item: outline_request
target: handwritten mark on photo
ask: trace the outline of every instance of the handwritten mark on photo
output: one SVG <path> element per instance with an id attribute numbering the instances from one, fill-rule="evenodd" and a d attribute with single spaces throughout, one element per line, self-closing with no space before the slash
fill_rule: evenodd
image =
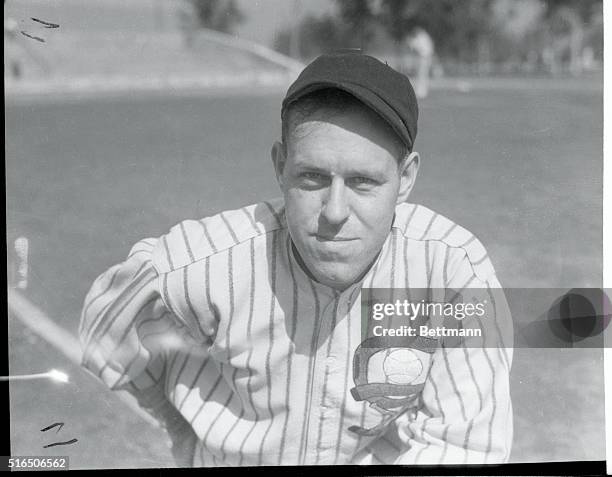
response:
<path id="1" fill-rule="evenodd" d="M 32 21 L 36 22 L 43 26 L 43 27 L 47 29 L 51 28 L 52 29 L 59 28 L 61 24 L 46 21 L 34 17 L 30 17 Z M 43 38 L 29 33 L 25 31 L 21 30 L 20 33 L 25 36 L 31 39 L 44 43 L 46 40 Z"/>
<path id="2" fill-rule="evenodd" d="M 41 24 L 45 26 L 45 28 L 59 28 L 60 26 L 59 24 L 45 21 L 43 20 L 32 17 L 30 19 Z"/>
<path id="3" fill-rule="evenodd" d="M 78 439 L 74 438 L 67 441 L 56 442 L 49 444 L 43 446 L 43 448 L 48 448 L 56 446 L 65 445 L 70 445 L 78 442 Z M 56 434 L 63 428 L 64 424 L 63 422 L 57 422 L 47 426 L 40 430 L 41 432 L 45 432 L 52 429 L 57 427 Z"/>

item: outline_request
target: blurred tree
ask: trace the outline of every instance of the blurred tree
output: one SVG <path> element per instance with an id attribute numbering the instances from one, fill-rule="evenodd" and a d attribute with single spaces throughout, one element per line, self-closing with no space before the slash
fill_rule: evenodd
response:
<path id="1" fill-rule="evenodd" d="M 397 70 L 406 72 L 410 68 L 407 54 L 409 50 L 416 54 L 418 63 L 417 68 L 417 83 L 415 88 L 418 98 L 427 96 L 429 74 L 434 52 L 434 45 L 431 37 L 424 29 L 420 27 L 426 6 L 424 0 L 381 0 L 377 6 L 376 15 L 378 21 L 392 41 L 393 47 L 395 52 L 394 65 Z"/>
<path id="2" fill-rule="evenodd" d="M 554 15 L 556 11 L 562 8 L 568 8 L 576 14 L 583 20 L 589 20 L 595 7 L 602 4 L 602 0 L 542 0 L 546 7 L 547 8 L 548 16 Z"/>
<path id="3" fill-rule="evenodd" d="M 346 27 L 345 39 L 348 43 L 343 46 L 347 48 L 354 47 L 358 47 L 363 51 L 367 48 L 368 44 L 372 37 L 373 33 L 375 18 L 373 14 L 371 0 L 335 0 L 338 7 L 338 15 L 340 19 Z"/>
<path id="4" fill-rule="evenodd" d="M 318 54 L 341 48 L 359 47 L 365 50 L 372 49 L 384 55 L 394 48 L 396 57 L 402 57 L 400 49 L 410 42 L 413 32 L 422 29 L 430 35 L 436 49 L 436 56 L 448 71 L 458 68 L 463 71 L 489 73 L 503 64 L 504 70 L 537 71 L 546 62 L 552 70 L 555 64 L 572 65 L 571 55 L 576 58 L 585 56 L 585 47 L 590 47 L 586 62 L 593 65 L 595 60 L 601 57 L 602 17 L 602 0 L 335 0 L 336 13 L 322 17 L 305 17 L 295 30 L 299 38 L 299 55 L 304 58 L 310 58 Z M 275 48 L 286 53 L 290 53 L 291 31 L 289 27 L 275 38 Z M 581 65 L 574 60 L 572 69 L 578 73 Z"/>
<path id="5" fill-rule="evenodd" d="M 423 11 L 426 6 L 425 0 L 382 0 L 380 3 L 380 12 L 378 15 L 378 19 L 385 28 L 391 39 L 398 43 L 402 43 L 412 29 L 419 25 Z"/>
<path id="6" fill-rule="evenodd" d="M 419 22 L 422 27 L 427 30 L 434 40 L 438 53 L 442 56 L 466 62 L 483 62 L 488 60 L 488 41 L 493 29 L 492 0 L 473 0 L 469 1 L 437 0 L 433 2 L 424 2 L 415 21 Z"/>
<path id="7" fill-rule="evenodd" d="M 296 53 L 300 57 L 309 59 L 323 53 L 327 53 L 345 46 L 345 36 L 343 28 L 338 19 L 330 15 L 326 15 L 319 17 L 309 15 L 301 21 L 296 32 L 290 28 L 282 30 L 274 39 L 274 49 L 282 53 L 292 56 Z M 295 41 L 295 35 L 300 39 L 297 42 L 299 48 L 297 52 L 292 51 L 292 41 Z"/>
<path id="8" fill-rule="evenodd" d="M 504 64 L 507 69 L 513 69 L 528 72 L 535 72 L 539 66 L 540 51 L 543 40 L 543 19 L 546 7 L 540 0 L 495 0 L 492 7 L 493 11 L 493 21 L 490 45 L 492 62 Z"/>
<path id="9" fill-rule="evenodd" d="M 560 63 L 567 62 L 571 73 L 576 75 L 581 73 L 583 69 L 582 55 L 585 43 L 586 29 L 591 21 L 593 13 L 602 2 L 602 0 L 543 0 L 546 7 L 546 21 L 547 43 L 543 51 L 543 55 L 550 71 L 554 74 L 560 70 Z"/>
<path id="10" fill-rule="evenodd" d="M 339 22 L 333 16 L 327 15 L 320 18 L 315 18 L 311 16 L 306 18 L 300 31 L 301 35 L 305 40 L 306 45 L 311 45 L 311 47 L 303 46 L 300 52 L 303 57 L 311 57 L 321 53 L 328 53 L 342 47 L 345 35 Z"/>
<path id="11" fill-rule="evenodd" d="M 402 46 L 406 38 L 415 27 L 419 25 L 425 2 L 424 0 L 382 0 L 380 4 L 380 13 L 376 16 L 394 43 L 394 47 L 398 58 L 402 55 Z"/>
<path id="12" fill-rule="evenodd" d="M 194 12 L 196 16 L 197 22 L 200 27 L 208 28 L 226 33 L 231 33 L 236 25 L 240 23 L 245 19 L 244 15 L 237 6 L 235 0 L 190 0 L 193 6 Z"/>
<path id="13" fill-rule="evenodd" d="M 604 31 L 603 6 L 602 2 L 597 4 L 593 5 L 590 21 L 590 25 L 588 29 L 586 42 L 588 47 L 593 55 L 593 57 L 587 60 L 590 64 L 586 66 L 593 67 L 593 60 L 603 61 L 603 37 Z"/>

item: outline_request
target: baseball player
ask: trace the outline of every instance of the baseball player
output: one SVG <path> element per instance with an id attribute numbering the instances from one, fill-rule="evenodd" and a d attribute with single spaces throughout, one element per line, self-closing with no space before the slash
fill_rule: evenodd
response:
<path id="1" fill-rule="evenodd" d="M 416 88 L 415 92 L 418 98 L 422 99 L 427 97 L 429 90 L 430 72 L 432 65 L 435 50 L 433 40 L 429 34 L 422 28 L 416 27 L 411 33 L 407 39 L 407 46 L 417 54 L 418 62 Z"/>
<path id="2" fill-rule="evenodd" d="M 97 278 L 85 300 L 80 329 L 84 366 L 113 389 L 127 389 L 171 433 L 176 459 L 192 466 L 359 464 L 429 464 L 494 463 L 508 460 L 512 435 L 512 414 L 508 379 L 512 356 L 507 339 L 511 329 L 505 298 L 484 247 L 470 232 L 424 206 L 406 202 L 418 172 L 419 154 L 413 150 L 419 108 L 409 79 L 372 57 L 355 53 L 323 55 L 308 65 L 289 89 L 282 105 L 282 140 L 272 146 L 272 159 L 282 197 L 196 220 L 185 220 L 160 237 L 140 240 L 125 260 Z M 403 290 L 411 294 L 450 289 L 473 301 L 471 290 L 485 290 L 486 316 L 479 319 L 486 335 L 480 345 L 448 346 L 439 338 L 398 339 L 387 337 L 365 337 L 362 333 L 362 292 L 371 289 Z"/>

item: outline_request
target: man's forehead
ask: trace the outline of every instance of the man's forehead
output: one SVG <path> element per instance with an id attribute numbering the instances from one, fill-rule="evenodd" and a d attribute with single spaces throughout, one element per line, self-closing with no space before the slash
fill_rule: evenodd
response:
<path id="1" fill-rule="evenodd" d="M 332 145 L 340 149 L 347 148 L 349 152 L 354 152 L 357 156 L 360 151 L 351 151 L 356 146 L 370 150 L 383 149 L 396 158 L 401 158 L 405 149 L 401 140 L 393 130 L 374 112 L 362 105 L 354 104 L 341 111 L 331 111 L 321 107 L 307 115 L 295 119 L 289 132 L 288 144 L 290 152 L 294 152 L 298 149 L 302 152 L 312 149 L 316 150 Z"/>
<path id="2" fill-rule="evenodd" d="M 316 172 L 325 174 L 349 176 L 365 176 L 382 179 L 394 170 L 395 161 L 391 160 L 386 161 L 380 160 L 373 161 L 369 160 L 358 161 L 352 160 L 346 160 L 346 157 L 338 156 L 330 156 L 324 157 L 320 155 L 315 154 L 311 155 L 293 155 L 293 169 L 296 171 L 303 171 Z"/>

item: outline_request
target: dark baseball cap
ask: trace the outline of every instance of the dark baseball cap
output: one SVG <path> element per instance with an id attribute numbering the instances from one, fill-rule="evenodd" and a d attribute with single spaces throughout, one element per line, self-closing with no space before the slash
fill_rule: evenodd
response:
<path id="1" fill-rule="evenodd" d="M 343 52 L 322 55 L 318 57 L 307 66 L 289 88 L 282 104 L 282 113 L 292 103 L 304 96 L 317 90 L 336 88 L 351 94 L 384 119 L 400 137 L 411 151 L 417 134 L 418 106 L 414 90 L 408 78 L 377 59 L 364 54 L 353 52 Z"/>

